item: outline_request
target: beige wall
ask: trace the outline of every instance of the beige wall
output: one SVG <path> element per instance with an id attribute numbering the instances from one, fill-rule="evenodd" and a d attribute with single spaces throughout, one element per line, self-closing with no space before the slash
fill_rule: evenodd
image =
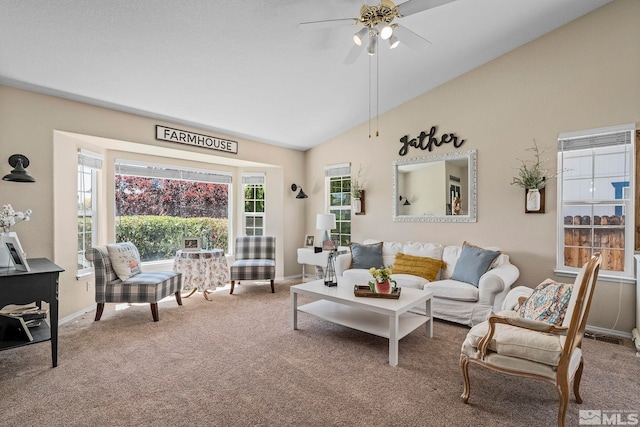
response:
<path id="1" fill-rule="evenodd" d="M 418 240 L 460 245 L 466 240 L 479 245 L 498 246 L 508 253 L 522 272 L 516 285 L 534 286 L 547 277 L 569 282 L 574 279 L 554 276 L 556 245 L 556 195 L 555 180 L 546 188 L 546 214 L 524 214 L 524 189 L 509 185 L 519 163 L 517 158 L 527 158 L 526 148 L 531 147 L 534 138 L 541 148 L 550 149 L 548 167 L 555 170 L 555 153 L 558 133 L 640 122 L 640 2 L 633 0 L 617 0 L 586 16 L 431 91 L 379 117 L 379 137 L 370 139 L 366 123 L 308 152 L 307 165 L 319 165 L 348 161 L 365 165 L 366 215 L 353 217 L 353 241 L 371 238 L 399 241 Z M 407 134 L 413 139 L 424 129 L 427 133 L 432 125 L 438 125 L 438 135 L 453 132 L 466 141 L 460 150 L 478 150 L 478 221 L 474 223 L 400 223 L 392 221 L 392 163 L 398 159 L 426 156 L 431 153 L 411 148 L 406 156 L 399 156 L 400 138 Z M 631 333 L 635 320 L 635 285 L 600 281 L 598 285 L 589 320 L 590 325 Z M 322 200 L 318 197 L 322 182 L 322 169 L 318 167 L 308 169 L 307 182 L 311 202 L 307 211 L 307 232 L 312 232 L 313 213 L 322 209 Z M 430 152 L 436 154 L 457 151 L 453 147 L 444 145 Z M 364 99 L 362 108 L 368 108 Z"/>
<path id="2" fill-rule="evenodd" d="M 465 240 L 481 245 L 501 247 L 522 271 L 517 285 L 533 286 L 547 277 L 554 277 L 556 242 L 556 186 L 548 186 L 545 215 L 524 214 L 524 191 L 509 184 L 519 162 L 534 138 L 540 146 L 554 151 L 558 133 L 640 121 L 640 1 L 618 0 L 488 64 L 470 72 L 379 117 L 380 137 L 369 139 L 366 123 L 305 153 L 236 138 L 241 147 L 238 156 L 212 153 L 204 149 L 154 140 L 154 126 L 173 124 L 0 85 L 0 161 L 6 173 L 9 169 L 6 159 L 14 152 L 30 157 L 29 171 L 37 180 L 36 184 L 0 183 L 0 204 L 11 203 L 17 210 L 34 209 L 32 220 L 15 228 L 29 257 L 49 257 L 67 270 L 62 276 L 60 286 L 61 317 L 67 316 L 93 304 L 93 290 L 75 279 L 75 242 L 67 237 L 75 234 L 75 147 L 110 147 L 109 159 L 118 151 L 139 150 L 145 158 L 172 157 L 193 165 L 226 164 L 238 173 L 242 170 L 267 170 L 272 206 L 278 214 L 268 223 L 279 240 L 279 276 L 300 274 L 295 251 L 307 233 L 316 235 L 314 214 L 325 211 L 323 165 L 350 162 L 356 171 L 359 164 L 365 165 L 366 215 L 353 217 L 353 241 L 374 238 L 402 241 L 415 240 L 460 244 Z M 478 223 L 393 223 L 391 163 L 399 158 L 399 139 L 407 133 L 411 138 L 437 124 L 439 134 L 453 132 L 466 141 L 460 150 L 478 150 Z M 635 321 L 635 285 L 599 282 L 589 324 L 629 333 Z M 310 198 L 298 201 L 288 187 L 294 182 L 302 186 Z M 424 156 L 430 153 L 410 149 L 406 158 Z M 432 155 L 454 151 L 453 147 L 443 146 L 432 151 Z M 224 137 L 188 127 L 172 125 L 182 129 Z M 107 225 L 101 233 L 106 240 L 110 237 Z M 78 134 L 104 138 L 89 141 Z M 554 156 L 551 152 L 549 166 L 554 169 Z M 232 166 L 236 160 L 250 162 Z"/>
<path id="3" fill-rule="evenodd" d="M 100 189 L 106 194 L 108 202 L 107 211 L 113 212 L 113 167 L 110 160 L 121 157 L 165 163 L 170 159 L 171 163 L 193 167 L 232 171 L 235 184 L 239 182 L 242 171 L 262 171 L 266 173 L 268 201 L 267 233 L 277 236 L 277 277 L 287 277 L 300 274 L 301 269 L 296 260 L 296 248 L 303 244 L 305 201 L 296 200 L 289 186 L 294 182 L 304 185 L 304 153 L 237 138 L 232 138 L 182 126 L 0 85 L 0 157 L 6 174 L 11 169 L 5 159 L 16 152 L 26 155 L 31 161 L 28 171 L 37 181 L 32 184 L 5 182 L 0 183 L 0 204 L 12 204 L 16 210 L 33 209 L 32 220 L 14 227 L 29 258 L 47 257 L 65 269 L 60 281 L 60 316 L 64 318 L 94 304 L 93 278 L 76 280 L 76 181 L 77 147 L 87 148 L 105 154 L 105 166 Z M 155 124 L 164 125 L 234 140 L 239 142 L 238 156 L 201 148 L 155 140 Z M 104 243 L 114 240 L 113 222 L 104 222 L 100 235 Z M 236 185 L 231 203 L 237 205 L 241 195 L 240 185 Z M 238 214 L 234 221 L 241 220 Z"/>

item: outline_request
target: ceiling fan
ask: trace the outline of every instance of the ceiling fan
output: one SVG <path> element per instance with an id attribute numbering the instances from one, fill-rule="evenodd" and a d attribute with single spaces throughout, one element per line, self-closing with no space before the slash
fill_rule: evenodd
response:
<path id="1" fill-rule="evenodd" d="M 372 56 L 376 54 L 379 43 L 377 39 L 388 40 L 390 49 L 397 47 L 401 42 L 414 49 L 418 50 L 432 43 L 407 28 L 400 25 L 394 21 L 401 18 L 449 3 L 456 0 L 409 0 L 397 6 L 390 0 L 380 0 L 380 4 L 373 5 L 363 4 L 360 10 L 360 16 L 356 18 L 346 18 L 305 22 L 299 24 L 298 29 L 305 30 L 322 29 L 348 25 L 363 26 L 353 35 L 354 46 L 343 62 L 349 64 L 355 62 L 363 49 L 368 37 L 367 53 Z"/>

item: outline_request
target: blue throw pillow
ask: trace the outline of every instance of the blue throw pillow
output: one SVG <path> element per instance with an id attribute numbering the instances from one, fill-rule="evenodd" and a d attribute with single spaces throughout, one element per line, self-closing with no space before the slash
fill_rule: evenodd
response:
<path id="1" fill-rule="evenodd" d="M 369 269 L 372 267 L 378 268 L 382 266 L 383 261 L 382 254 L 382 248 L 383 242 L 369 245 L 365 245 L 356 243 L 351 243 L 351 250 L 352 260 L 350 268 L 357 269 Z"/>
<path id="2" fill-rule="evenodd" d="M 464 242 L 461 253 L 456 263 L 451 279 L 471 284 L 478 288 L 479 280 L 482 275 L 487 272 L 491 264 L 500 254 L 500 252 L 481 248 L 471 244 Z"/>

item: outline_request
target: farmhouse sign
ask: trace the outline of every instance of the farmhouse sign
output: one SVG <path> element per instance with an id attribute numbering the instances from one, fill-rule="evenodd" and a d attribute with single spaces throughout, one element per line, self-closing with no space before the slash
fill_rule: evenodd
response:
<path id="1" fill-rule="evenodd" d="M 171 128 L 158 125 L 156 125 L 156 139 L 203 147 L 234 154 L 238 154 L 238 142 L 199 134 Z"/>
<path id="2" fill-rule="evenodd" d="M 454 133 L 444 134 L 441 137 L 439 141 L 436 135 L 437 126 L 432 126 L 428 134 L 423 130 L 418 137 L 410 140 L 408 135 L 403 136 L 399 141 L 403 144 L 399 151 L 399 155 L 403 156 L 407 154 L 409 147 L 414 147 L 431 152 L 434 145 L 438 147 L 443 144 L 448 143 L 453 143 L 454 148 L 458 148 L 462 146 L 466 140 L 462 139 L 458 142 L 458 138 Z"/>

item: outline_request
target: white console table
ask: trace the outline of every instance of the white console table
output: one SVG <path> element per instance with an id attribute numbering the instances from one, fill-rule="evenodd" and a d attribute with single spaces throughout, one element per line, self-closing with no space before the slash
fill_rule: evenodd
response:
<path id="1" fill-rule="evenodd" d="M 327 264 L 330 251 L 315 252 L 313 247 L 297 248 L 297 262 L 302 265 L 302 279 L 304 280 L 306 276 L 305 269 L 305 265 L 313 265 L 316 269 L 314 277 L 316 279 L 322 278 L 323 271 Z M 338 249 L 338 254 L 347 253 L 349 248 L 345 246 L 340 246 Z"/>

